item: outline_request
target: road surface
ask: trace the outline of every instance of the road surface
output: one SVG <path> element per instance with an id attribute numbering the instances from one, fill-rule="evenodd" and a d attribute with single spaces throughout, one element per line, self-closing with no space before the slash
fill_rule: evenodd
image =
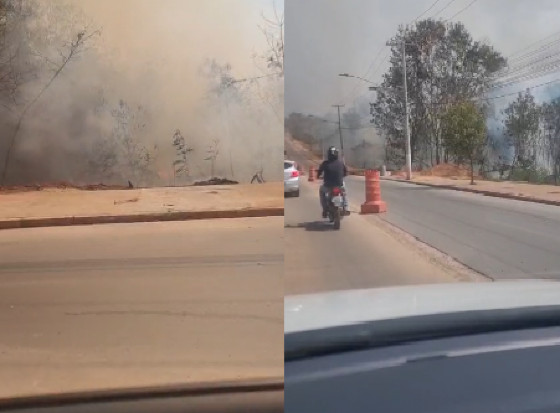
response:
<path id="1" fill-rule="evenodd" d="M 362 216 L 354 212 L 351 216 L 344 218 L 340 231 L 334 231 L 328 221 L 322 219 L 318 196 L 319 184 L 306 182 L 303 178 L 300 198 L 288 197 L 285 202 L 285 286 L 286 294 L 297 294 L 336 290 L 365 288 L 398 285 L 458 281 L 457 274 L 431 260 L 430 256 L 412 246 L 410 242 L 402 240 L 379 226 L 378 218 L 373 216 Z"/>
<path id="2" fill-rule="evenodd" d="M 387 202 L 388 211 L 382 218 L 481 273 L 496 279 L 542 278 L 551 279 L 560 279 L 560 207 L 521 201 L 488 197 L 482 195 L 415 185 L 391 181 L 382 181 L 382 198 Z M 352 176 L 346 180 L 352 202 L 361 203 L 364 199 L 364 178 Z"/>
<path id="3" fill-rule="evenodd" d="M 159 223 L 124 224 L 0 231 L 0 385 L 0 397 L 38 393 L 220 380 L 254 377 L 283 377 L 283 217 Z"/>

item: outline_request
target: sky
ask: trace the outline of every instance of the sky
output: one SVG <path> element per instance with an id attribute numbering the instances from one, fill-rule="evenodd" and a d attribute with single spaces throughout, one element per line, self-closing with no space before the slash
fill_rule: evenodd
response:
<path id="1" fill-rule="evenodd" d="M 389 48 L 385 44 L 396 32 L 399 25 L 409 23 L 434 4 L 435 0 L 286 0 L 285 9 L 286 28 L 285 67 L 285 113 L 295 112 L 310 113 L 320 116 L 333 112 L 332 104 L 344 104 L 348 107 L 357 99 L 367 99 L 370 94 L 367 83 L 354 79 L 338 77 L 339 72 L 363 77 L 375 83 L 380 82 L 381 76 L 387 67 Z M 507 56 L 558 31 L 558 22 L 560 18 L 560 0 L 474 0 L 441 0 L 421 18 L 433 17 L 447 19 L 460 12 L 452 21 L 462 21 L 475 40 L 484 40 Z"/>

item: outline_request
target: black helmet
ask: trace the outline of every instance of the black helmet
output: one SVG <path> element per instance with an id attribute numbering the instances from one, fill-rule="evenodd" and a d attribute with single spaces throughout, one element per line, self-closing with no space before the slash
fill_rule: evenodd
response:
<path id="1" fill-rule="evenodd" d="M 339 153 L 338 149 L 335 148 L 337 147 L 331 146 L 327 151 L 327 159 L 331 161 L 333 160 L 337 160 L 339 155 Z"/>

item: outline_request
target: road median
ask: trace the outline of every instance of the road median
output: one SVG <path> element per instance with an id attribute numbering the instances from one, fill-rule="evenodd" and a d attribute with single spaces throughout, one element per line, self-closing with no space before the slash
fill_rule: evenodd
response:
<path id="1" fill-rule="evenodd" d="M 146 222 L 197 220 L 206 219 L 284 216 L 284 197 L 282 184 L 277 182 L 255 185 L 224 185 L 193 187 L 151 188 L 129 190 L 83 191 L 73 189 L 65 190 L 56 189 L 32 192 L 0 194 L 0 229 L 10 229 L 40 227 Z"/>

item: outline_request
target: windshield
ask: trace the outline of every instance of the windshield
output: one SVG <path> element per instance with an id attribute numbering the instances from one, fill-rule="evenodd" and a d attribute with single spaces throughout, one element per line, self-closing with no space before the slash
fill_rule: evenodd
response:
<path id="1" fill-rule="evenodd" d="M 1 120 L 0 165 L 0 399 L 35 395 L 162 386 L 283 379 L 283 208 L 281 159 L 283 126 L 276 116 L 283 110 L 283 58 L 268 60 L 283 37 L 283 5 L 274 2 L 186 1 L 164 0 L 156 3 L 144 0 L 8 0 L 0 2 L 1 21 L 0 78 Z"/>
<path id="2" fill-rule="evenodd" d="M 286 198 L 285 296 L 294 298 L 292 311 L 286 313 L 285 332 L 297 324 L 298 332 L 392 318 L 391 312 L 408 311 L 411 317 L 422 305 L 436 312 L 440 300 L 450 304 L 444 311 L 464 310 L 466 300 L 474 311 L 484 307 L 484 300 L 470 300 L 471 294 L 517 306 L 526 305 L 518 298 L 529 285 L 519 286 L 519 294 L 505 284 L 510 282 L 560 280 L 560 144 L 560 106 L 557 100 L 556 68 L 540 67 L 556 43 L 551 24 L 536 25 L 539 12 L 512 1 L 521 9 L 511 10 L 482 2 L 418 5 L 418 10 L 409 10 L 405 1 L 395 3 L 393 11 L 386 1 L 381 14 L 372 12 L 381 2 L 349 6 L 342 2 L 323 12 L 322 18 L 337 22 L 336 29 L 343 33 L 332 43 L 333 28 L 314 24 L 321 0 L 290 4 L 288 37 L 285 107 L 287 156 L 303 165 L 308 176 L 300 182 L 299 197 Z M 337 147 L 349 173 L 345 178 L 340 171 L 325 170 L 324 176 L 344 177 L 344 198 L 329 199 L 323 180 L 316 180 L 316 170 L 329 146 Z M 394 287 L 390 294 L 372 295 L 369 302 L 361 298 L 364 291 Z M 490 26 L 509 32 L 482 33 L 478 18 L 487 18 Z M 440 294 L 439 286 L 458 285 L 454 293 Z M 530 21 L 530 34 L 516 26 L 516 22 Z M 560 17 L 560 7 L 552 7 L 551 13 Z M 323 64 L 325 49 L 333 58 Z M 356 26 L 368 32 L 356 36 Z M 311 44 L 300 39 L 314 39 Z"/>

